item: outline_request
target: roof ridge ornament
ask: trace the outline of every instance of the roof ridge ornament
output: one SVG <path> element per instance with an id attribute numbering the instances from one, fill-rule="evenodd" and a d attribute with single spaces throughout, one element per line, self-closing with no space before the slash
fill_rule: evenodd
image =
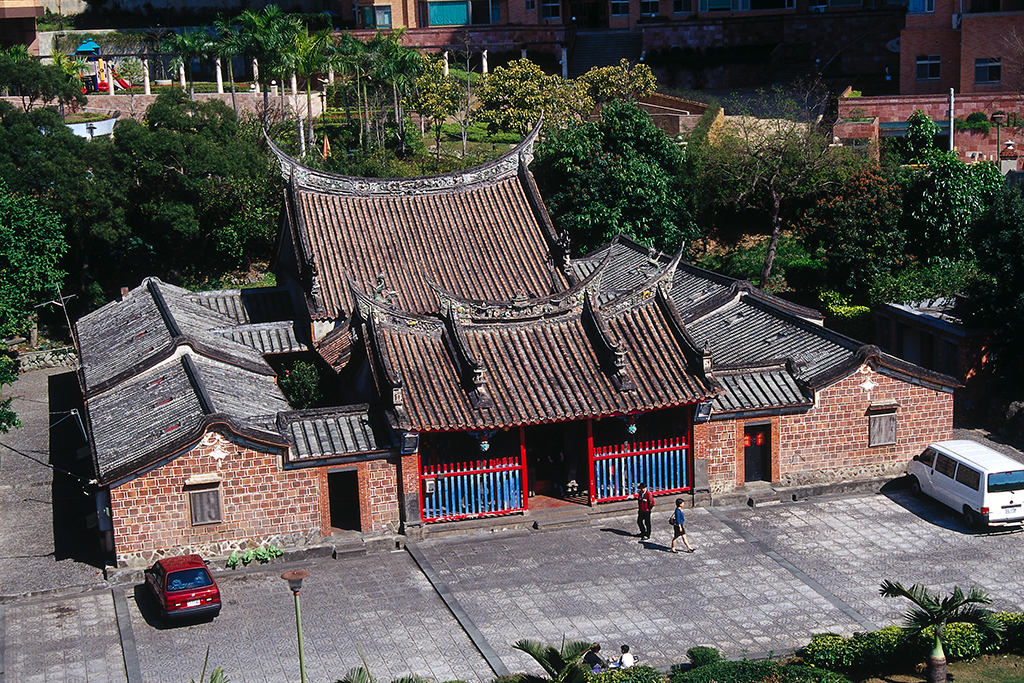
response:
<path id="1" fill-rule="evenodd" d="M 614 339 L 610 329 L 594 304 L 589 289 L 585 293 L 582 320 L 586 329 L 591 332 L 590 336 L 602 365 L 604 366 L 617 390 L 621 392 L 629 391 L 637 389 L 635 382 L 627 374 L 626 352 L 618 341 Z"/>
<path id="2" fill-rule="evenodd" d="M 443 338 L 456 364 L 456 369 L 462 383 L 468 392 L 471 405 L 476 409 L 494 407 L 494 402 L 487 390 L 488 381 L 485 370 L 479 361 L 471 352 L 464 332 L 459 324 L 457 308 L 450 300 L 444 314 L 445 331 Z"/>

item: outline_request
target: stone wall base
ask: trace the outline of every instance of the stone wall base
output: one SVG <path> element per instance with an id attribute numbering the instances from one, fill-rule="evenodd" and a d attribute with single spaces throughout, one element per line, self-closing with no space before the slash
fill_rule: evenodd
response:
<path id="1" fill-rule="evenodd" d="M 227 557 L 234 551 L 241 553 L 248 549 L 268 545 L 275 545 L 283 551 L 295 550 L 319 545 L 325 540 L 313 529 L 302 532 L 264 536 L 259 538 L 188 545 L 170 549 L 147 551 L 141 551 L 125 554 L 117 554 L 117 568 L 136 568 L 147 567 L 161 558 L 180 555 L 198 554 L 207 559 Z"/>

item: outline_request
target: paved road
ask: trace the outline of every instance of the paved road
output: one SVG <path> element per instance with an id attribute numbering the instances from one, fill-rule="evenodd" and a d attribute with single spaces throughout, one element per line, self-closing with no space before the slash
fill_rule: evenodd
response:
<path id="1" fill-rule="evenodd" d="M 850 633 L 896 622 L 903 605 L 877 596 L 883 578 L 925 583 L 940 590 L 977 584 L 989 591 L 999 608 L 1024 610 L 1024 581 L 1018 569 L 1024 546 L 1024 532 L 969 533 L 950 509 L 897 493 L 828 498 L 758 508 L 698 509 L 687 512 L 687 526 L 696 554 L 668 554 L 669 526 L 659 522 L 652 542 L 637 543 L 631 516 L 601 519 L 587 526 L 535 531 L 504 532 L 426 541 L 407 551 L 306 560 L 303 565 L 312 572 L 302 592 L 302 610 L 309 681 L 333 682 L 364 661 L 382 683 L 412 672 L 433 681 L 490 681 L 497 670 L 533 670 L 532 662 L 510 645 L 522 637 L 558 644 L 563 637 L 601 642 L 609 652 L 628 642 L 644 661 L 663 669 L 684 660 L 687 647 L 710 644 L 735 657 L 787 652 L 806 643 L 813 632 Z M 12 510 L 62 476 L 39 475 L 27 459 L 0 449 L 0 484 L 3 488 L 0 535 L 5 544 L 26 542 L 30 550 L 0 558 L 3 681 L 171 682 L 198 678 L 208 645 L 211 665 L 224 667 L 233 682 L 291 682 L 299 680 L 292 599 L 280 575 L 290 564 L 217 573 L 227 601 L 220 617 L 211 622 L 166 629 L 154 618 L 152 606 L 136 584 L 108 586 L 71 542 L 52 539 L 52 521 L 60 514 L 18 515 Z M 45 447 L 23 443 L 12 433 L 0 442 L 44 455 Z M 23 412 L 27 430 L 47 426 Z M 58 591 L 29 595 L 55 580 Z M 14 481 L 19 475 L 44 485 L 28 486 Z M 20 525 L 35 525 L 35 535 L 17 529 Z"/>

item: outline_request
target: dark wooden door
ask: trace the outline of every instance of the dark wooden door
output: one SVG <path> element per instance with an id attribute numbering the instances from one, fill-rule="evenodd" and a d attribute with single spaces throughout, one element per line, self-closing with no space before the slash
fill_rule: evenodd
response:
<path id="1" fill-rule="evenodd" d="M 771 462 L 770 425 L 766 424 L 745 428 L 744 443 L 745 471 L 745 482 L 771 481 Z"/>

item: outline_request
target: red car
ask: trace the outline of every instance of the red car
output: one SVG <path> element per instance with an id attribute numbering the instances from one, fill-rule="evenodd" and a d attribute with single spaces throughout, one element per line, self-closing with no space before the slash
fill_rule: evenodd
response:
<path id="1" fill-rule="evenodd" d="M 219 588 L 207 568 L 205 561 L 197 554 L 162 558 L 145 572 L 146 584 L 156 601 L 165 620 L 173 620 L 187 617 L 204 616 L 215 617 L 221 610 L 221 598 Z"/>

